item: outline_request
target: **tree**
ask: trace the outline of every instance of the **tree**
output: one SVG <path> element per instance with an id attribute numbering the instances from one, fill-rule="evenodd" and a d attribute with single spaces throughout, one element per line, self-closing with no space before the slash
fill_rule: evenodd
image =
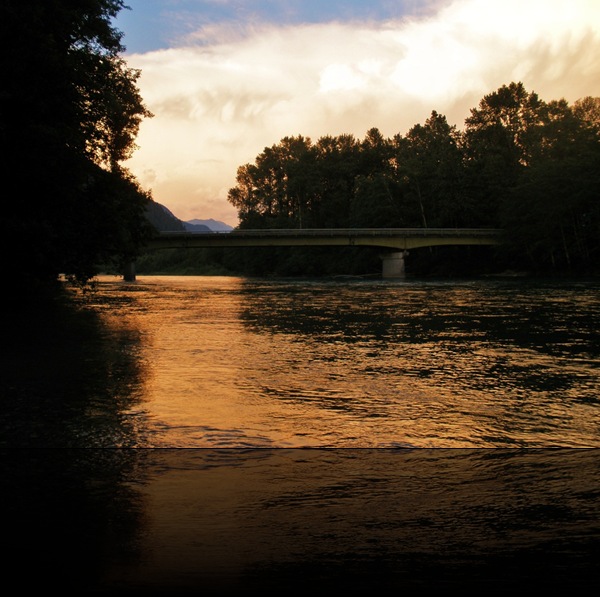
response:
<path id="1" fill-rule="evenodd" d="M 131 155 L 141 119 L 152 116 L 143 104 L 137 85 L 140 72 L 129 68 L 119 55 L 124 49 L 121 43 L 122 35 L 110 22 L 124 7 L 123 0 L 30 0 L 22 2 L 8 0 L 0 6 L 1 60 L 4 87 L 0 96 L 0 140 L 3 150 L 0 172 L 5 185 L 2 225 L 5 255 L 10 255 L 8 273 L 12 278 L 36 287 L 53 287 L 61 272 L 84 284 L 94 275 L 99 264 L 109 259 L 121 263 L 135 255 L 149 232 L 144 215 L 150 196 L 119 163 Z"/>
<path id="2" fill-rule="evenodd" d="M 418 215 L 412 215 L 413 225 L 427 227 L 444 227 L 466 225 L 465 217 L 462 213 L 462 207 L 459 202 L 461 175 L 462 155 L 459 145 L 459 135 L 455 127 L 448 124 L 446 117 L 433 110 L 430 116 L 423 125 L 418 124 L 412 127 L 404 137 L 398 134 L 395 138 L 395 164 L 397 180 L 406 186 L 404 209 L 408 214 L 414 214 L 418 208 Z"/>
<path id="3" fill-rule="evenodd" d="M 576 101 L 573 106 L 573 111 L 576 117 L 579 118 L 582 123 L 596 131 L 597 134 L 600 135 L 600 97 L 595 97 L 587 96 Z"/>
<path id="4" fill-rule="evenodd" d="M 228 200 L 237 209 L 241 227 L 291 227 L 344 227 L 348 220 L 356 178 L 360 173 L 361 146 L 351 134 L 337 137 L 324 136 L 314 146 L 310 139 L 301 136 L 283 138 L 279 144 L 266 148 L 257 157 L 254 164 L 247 164 L 238 168 L 235 187 L 229 190 Z"/>
<path id="5" fill-rule="evenodd" d="M 536 94 L 526 91 L 522 83 L 511 83 L 484 97 L 466 120 L 464 132 L 448 124 L 446 117 L 433 110 L 424 124 L 416 124 L 406 133 L 386 140 L 377 128 L 371 128 L 361 142 L 351 135 L 323 136 L 313 145 L 303 137 L 285 138 L 259 155 L 254 163 L 239 168 L 236 187 L 230 190 L 229 199 L 237 208 L 243 227 L 297 227 L 334 228 L 355 227 L 492 227 L 505 229 L 503 248 L 495 250 L 496 258 L 505 258 L 507 267 L 523 266 L 540 271 L 594 271 L 600 249 L 600 98 L 586 97 L 569 106 L 565 99 L 543 102 Z M 334 271 L 358 265 L 356 254 L 347 255 L 345 264 L 328 255 L 318 260 L 303 249 L 279 255 L 264 254 L 253 260 L 253 273 L 268 271 L 283 273 Z M 486 257 L 479 249 L 437 247 L 421 253 L 419 268 L 442 272 L 460 256 L 462 271 L 468 271 L 469 263 L 479 269 Z"/>
<path id="6" fill-rule="evenodd" d="M 384 137 L 377 128 L 371 128 L 360 145 L 361 153 L 359 167 L 356 173 L 351 209 L 350 224 L 354 227 L 403 227 L 403 214 L 398 196 L 398 186 L 394 177 L 394 148 L 392 142 Z"/>
<path id="7" fill-rule="evenodd" d="M 537 144 L 532 150 L 528 167 L 522 173 L 517 184 L 510 190 L 509 199 L 504 206 L 502 226 L 506 229 L 512 252 L 527 257 L 527 266 L 540 271 L 594 271 L 600 250 L 600 139 L 597 116 L 594 117 L 593 107 L 598 105 L 592 97 L 571 106 L 564 100 L 548 102 L 545 120 L 538 130 Z"/>
<path id="8" fill-rule="evenodd" d="M 280 143 L 266 148 L 257 157 L 254 164 L 247 164 L 238 168 L 235 187 L 229 190 L 228 197 L 229 202 L 238 209 L 241 228 L 288 227 L 302 227 L 308 218 L 312 192 L 312 177 L 314 162 L 314 153 L 310 139 L 299 136 L 283 138 Z"/>
<path id="9" fill-rule="evenodd" d="M 516 184 L 523 169 L 529 163 L 532 149 L 536 144 L 537 129 L 544 120 L 546 105 L 534 92 L 527 92 L 522 83 L 513 82 L 484 97 L 480 102 L 478 108 L 471 109 L 471 114 L 465 121 L 463 144 L 467 170 L 467 192 L 472 202 L 478 206 L 476 218 L 482 223 L 498 226 L 499 212 L 507 196 L 506 190 Z"/>
<path id="10" fill-rule="evenodd" d="M 348 226 L 356 180 L 360 173 L 361 147 L 357 139 L 350 133 L 337 136 L 323 136 L 316 142 L 316 163 L 318 184 L 314 200 L 313 217 L 317 227 L 326 228 L 342 228 Z"/>

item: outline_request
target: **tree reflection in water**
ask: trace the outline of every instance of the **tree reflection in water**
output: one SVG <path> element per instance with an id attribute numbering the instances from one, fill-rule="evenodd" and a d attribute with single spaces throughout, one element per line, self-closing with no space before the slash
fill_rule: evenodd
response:
<path id="1" fill-rule="evenodd" d="M 60 303 L 42 311 L 30 310 L 15 317 L 13 313 L 4 314 L 8 350 L 0 361 L 0 386 L 3 398 L 3 406 L 0 418 L 2 432 L 0 447 L 49 448 L 136 447 L 144 434 L 143 413 L 139 407 L 147 369 L 143 360 L 139 359 L 141 335 L 132 319 L 114 321 L 93 309 L 85 308 L 85 299 L 80 302 Z"/>

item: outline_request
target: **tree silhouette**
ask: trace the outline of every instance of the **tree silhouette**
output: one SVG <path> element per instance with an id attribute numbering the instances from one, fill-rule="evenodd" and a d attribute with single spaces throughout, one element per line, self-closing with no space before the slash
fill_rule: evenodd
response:
<path id="1" fill-rule="evenodd" d="M 122 0 L 29 0 L 25 2 L 3 2 L 0 6 L 1 53 L 3 87 L 0 96 L 0 138 L 3 150 L 0 170 L 5 189 L 2 216 L 3 251 L 7 258 L 6 272 L 15 284 L 30 294 L 54 287 L 61 273 L 83 284 L 95 274 L 100 263 L 111 260 L 119 264 L 135 255 L 149 231 L 144 216 L 149 196 L 120 164 L 135 148 L 134 142 L 141 120 L 151 115 L 142 102 L 137 86 L 139 71 L 129 68 L 120 56 L 122 35 L 110 22 L 124 7 Z"/>
<path id="2" fill-rule="evenodd" d="M 585 97 L 570 106 L 564 99 L 546 102 L 514 81 L 485 96 L 465 121 L 464 131 L 448 123 L 446 117 L 434 110 L 424 124 L 416 124 L 404 135 L 398 134 L 387 140 L 376 127 L 369 130 L 362 141 L 349 134 L 323 136 L 314 143 L 303 137 L 287 138 L 263 151 L 254 162 L 238 169 L 237 185 L 229 191 L 229 201 L 238 209 L 241 228 L 300 227 L 328 228 L 361 227 L 482 227 L 505 228 L 504 258 L 510 267 L 542 272 L 583 272 L 596 270 L 600 245 L 600 98 Z M 272 270 L 287 271 L 277 266 L 277 256 L 263 254 L 253 262 L 253 273 L 261 273 L 260 259 Z M 452 252 L 436 248 L 436 260 L 456 260 Z M 295 270 L 307 272 L 310 264 L 300 267 L 299 250 L 294 261 Z"/>

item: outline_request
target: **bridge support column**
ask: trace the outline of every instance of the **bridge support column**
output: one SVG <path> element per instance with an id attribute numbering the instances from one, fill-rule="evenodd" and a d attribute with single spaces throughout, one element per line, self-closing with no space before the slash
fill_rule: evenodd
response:
<path id="1" fill-rule="evenodd" d="M 408 252 L 406 251 L 397 251 L 395 252 L 384 253 L 379 256 L 382 260 L 382 278 L 405 278 L 405 263 L 404 259 Z"/>
<path id="2" fill-rule="evenodd" d="M 126 264 L 124 269 L 123 276 L 124 281 L 128 282 L 132 282 L 136 280 L 135 262 L 131 262 L 127 264 Z"/>

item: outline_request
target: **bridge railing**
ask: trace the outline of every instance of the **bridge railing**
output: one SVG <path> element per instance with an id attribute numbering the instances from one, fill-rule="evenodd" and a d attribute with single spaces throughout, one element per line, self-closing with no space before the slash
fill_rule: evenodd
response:
<path id="1" fill-rule="evenodd" d="M 224 234 L 237 236 L 256 237 L 284 237 L 313 236 L 317 237 L 329 236 L 333 237 L 340 236 L 351 236 L 396 237 L 400 236 L 413 237 L 427 237 L 438 236 L 443 237 L 454 236 L 458 237 L 471 236 L 499 236 L 503 230 L 480 228 L 349 228 L 333 228 L 327 229 L 320 228 L 316 229 L 243 229 L 226 232 L 202 231 L 193 232 L 187 231 L 161 232 L 161 235 L 175 236 Z"/>

